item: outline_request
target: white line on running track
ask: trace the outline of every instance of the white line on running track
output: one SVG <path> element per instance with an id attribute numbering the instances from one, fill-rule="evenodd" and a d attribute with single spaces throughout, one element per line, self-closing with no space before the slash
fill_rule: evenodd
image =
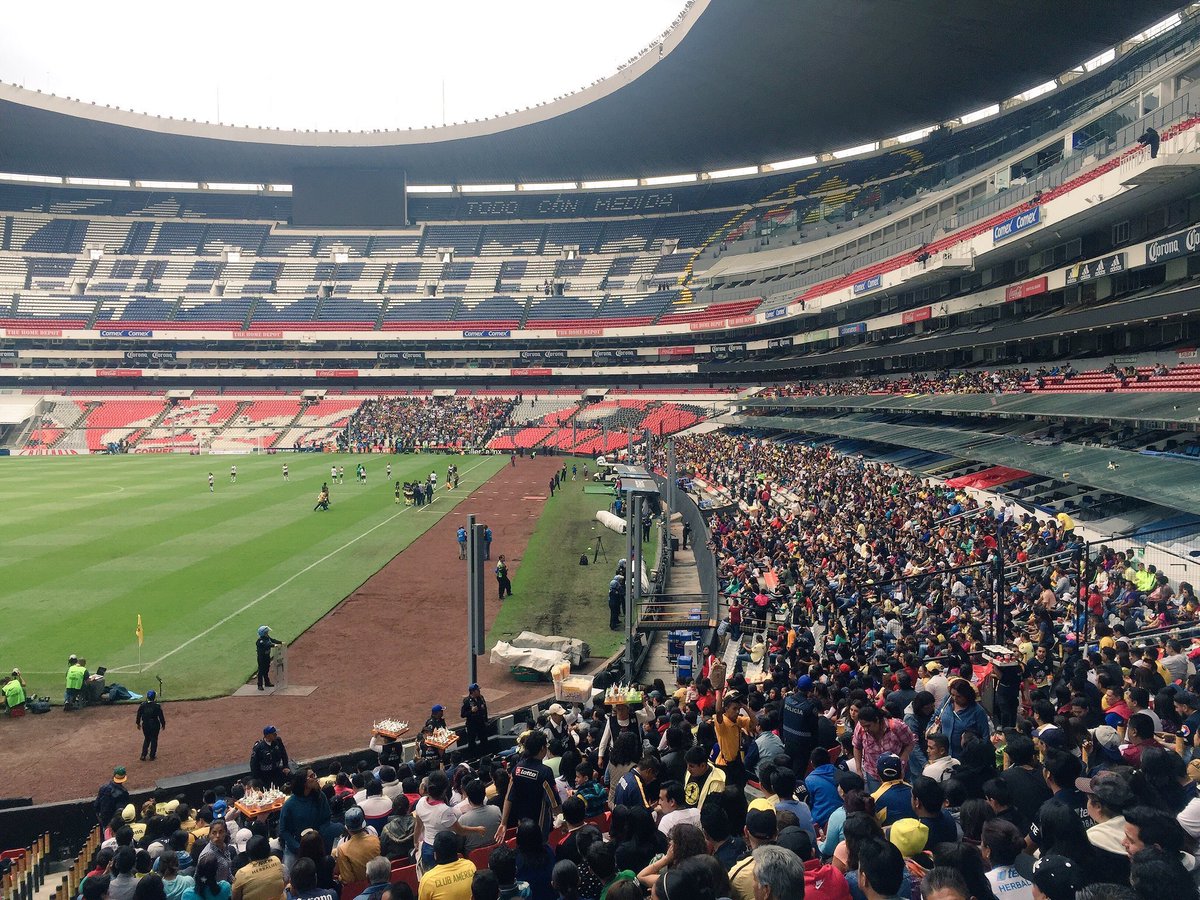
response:
<path id="1" fill-rule="evenodd" d="M 238 616 L 246 612 L 263 600 L 268 598 L 302 575 L 311 570 L 393 520 L 400 515 L 416 507 L 406 507 L 381 522 L 297 572 L 278 585 L 246 604 L 242 607 L 155 660 L 142 666 L 142 670 L 156 666 L 201 638 L 206 636 Z M 138 666 L 123 666 L 108 669 L 112 672 L 130 672 L 138 670 Z M 482 465 L 482 461 L 463 471 L 463 475 Z M 435 495 L 429 506 L 439 498 Z"/>

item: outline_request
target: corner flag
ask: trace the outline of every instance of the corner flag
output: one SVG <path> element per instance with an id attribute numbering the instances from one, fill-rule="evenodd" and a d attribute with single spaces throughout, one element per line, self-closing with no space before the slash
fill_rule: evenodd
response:
<path id="1" fill-rule="evenodd" d="M 138 613 L 137 620 L 137 625 L 135 633 L 139 647 L 140 648 L 143 644 L 144 634 L 141 615 Z"/>

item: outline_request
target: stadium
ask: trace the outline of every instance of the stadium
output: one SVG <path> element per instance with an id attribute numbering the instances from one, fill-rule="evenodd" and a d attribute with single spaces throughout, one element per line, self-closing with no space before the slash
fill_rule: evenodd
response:
<path id="1" fill-rule="evenodd" d="M 594 41 L 572 30 L 554 51 L 568 57 L 639 29 L 632 56 L 608 54 L 590 84 L 433 125 L 394 125 L 395 86 L 328 79 L 338 103 L 304 97 L 312 72 L 238 89 L 247 96 L 297 89 L 312 114 L 366 110 L 362 126 L 304 128 L 265 118 L 237 125 L 181 107 L 139 110 L 85 86 L 126 48 L 96 35 L 90 56 L 47 45 L 37 66 L 79 70 L 68 97 L 0 62 L 0 681 L 0 900 L 279 898 L 697 897 L 994 898 L 1013 890 L 1050 897 L 1197 897 L 1200 760 L 1200 357 L 1200 5 L 1161 0 L 1040 3 L 690 0 L 652 14 L 596 13 Z M 174 36 L 150 29 L 151 51 L 166 54 Z M 491 95 L 483 67 L 465 94 Z"/>

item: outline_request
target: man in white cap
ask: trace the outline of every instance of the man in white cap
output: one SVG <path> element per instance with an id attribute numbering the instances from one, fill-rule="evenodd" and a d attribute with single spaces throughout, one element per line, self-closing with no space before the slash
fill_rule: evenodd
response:
<path id="1" fill-rule="evenodd" d="M 271 651 L 273 646 L 282 644 L 282 642 L 271 637 L 269 626 L 263 625 L 258 628 L 258 636 L 256 642 L 257 672 L 257 687 L 261 692 L 267 687 L 275 687 L 270 680 Z"/>
<path id="2" fill-rule="evenodd" d="M 560 704 L 556 702 L 548 708 L 548 717 L 542 729 L 546 734 L 548 741 L 556 739 L 563 741 L 565 746 L 573 746 L 574 742 L 571 733 L 572 720 L 568 718 L 566 709 Z"/>

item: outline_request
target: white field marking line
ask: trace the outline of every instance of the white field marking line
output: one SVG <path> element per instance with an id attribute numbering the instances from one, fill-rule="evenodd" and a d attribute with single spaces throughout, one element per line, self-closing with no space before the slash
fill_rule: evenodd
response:
<path id="1" fill-rule="evenodd" d="M 195 635 L 157 659 L 143 665 L 142 670 L 158 665 L 176 653 L 189 646 L 276 593 L 296 579 L 390 522 L 416 507 L 405 507 L 351 540 L 295 573 L 281 583 L 243 606 L 203 631 Z M 138 666 L 123 666 L 107 669 L 111 672 L 129 672 L 137 670 Z M 462 472 L 465 474 L 482 465 L 481 461 Z M 429 505 L 437 500 L 436 495 Z"/>

